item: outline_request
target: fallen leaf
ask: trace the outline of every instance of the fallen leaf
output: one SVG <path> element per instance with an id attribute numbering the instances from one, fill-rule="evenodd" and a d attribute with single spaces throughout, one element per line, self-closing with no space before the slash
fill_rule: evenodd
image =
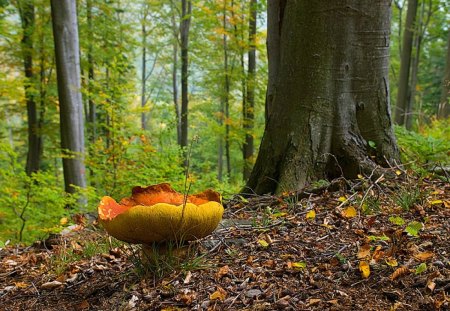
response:
<path id="1" fill-rule="evenodd" d="M 372 257 L 372 259 L 376 261 L 376 262 L 383 258 L 384 256 L 385 258 L 385 252 L 381 250 L 382 248 L 379 244 L 374 251 Z"/>
<path id="2" fill-rule="evenodd" d="M 75 310 L 79 311 L 89 309 L 90 307 L 90 305 L 88 301 L 87 300 L 83 300 L 82 302 L 75 306 Z"/>
<path id="3" fill-rule="evenodd" d="M 66 225 L 68 222 L 68 218 L 66 217 L 64 217 L 60 219 L 60 225 Z"/>
<path id="4" fill-rule="evenodd" d="M 291 264 L 292 268 L 299 270 L 301 270 L 305 268 L 306 268 L 306 263 L 304 262 L 294 262 Z"/>
<path id="5" fill-rule="evenodd" d="M 52 282 L 47 282 L 41 285 L 42 290 L 43 289 L 45 289 L 49 290 L 54 289 L 63 285 L 64 284 L 58 281 L 50 281 Z"/>
<path id="6" fill-rule="evenodd" d="M 369 244 L 365 244 L 359 248 L 357 256 L 358 259 L 364 259 L 370 256 L 370 254 L 371 246 Z"/>
<path id="7" fill-rule="evenodd" d="M 395 173 L 398 177 L 400 175 L 403 173 L 399 170 L 396 170 Z"/>
<path id="8" fill-rule="evenodd" d="M 420 274 L 426 271 L 427 269 L 427 265 L 425 263 L 421 263 L 415 270 L 415 274 L 418 275 L 416 274 Z"/>
<path id="9" fill-rule="evenodd" d="M 18 288 L 26 288 L 30 285 L 29 284 L 22 282 L 15 282 L 14 285 Z"/>
<path id="10" fill-rule="evenodd" d="M 429 203 L 432 205 L 439 205 L 443 203 L 443 200 L 434 200 Z"/>
<path id="11" fill-rule="evenodd" d="M 258 239 L 258 243 L 261 247 L 266 248 L 269 246 L 269 242 L 268 244 L 265 240 L 260 239 L 259 241 Z"/>
<path id="12" fill-rule="evenodd" d="M 226 291 L 222 288 L 218 286 L 216 291 L 210 295 L 210 299 L 213 300 L 217 300 L 224 301 L 227 295 Z"/>
<path id="13" fill-rule="evenodd" d="M 316 213 L 314 209 L 313 209 L 309 211 L 308 211 L 306 215 L 306 219 L 314 219 L 316 217 Z"/>
<path id="14" fill-rule="evenodd" d="M 369 264 L 365 261 L 360 261 L 359 265 L 359 269 L 363 278 L 368 278 L 370 274 L 370 268 Z"/>
<path id="15" fill-rule="evenodd" d="M 228 265 L 224 265 L 226 266 L 222 266 L 216 274 L 216 278 L 220 280 L 223 277 L 229 273 L 230 269 Z"/>
<path id="16" fill-rule="evenodd" d="M 407 274 L 409 274 L 410 270 L 406 267 L 404 266 L 399 268 L 398 268 L 391 274 L 390 279 L 393 281 Z"/>
<path id="17" fill-rule="evenodd" d="M 392 267 L 394 267 L 398 266 L 398 263 L 396 259 L 392 257 L 389 257 L 385 259 L 386 264 Z"/>
<path id="18" fill-rule="evenodd" d="M 348 199 L 344 196 L 342 196 L 337 199 L 339 202 L 344 202 Z"/>
<path id="19" fill-rule="evenodd" d="M 415 258 L 421 261 L 426 261 L 430 259 L 434 256 L 434 253 L 432 252 L 420 252 L 422 253 L 418 253 L 414 255 L 414 259 Z"/>
<path id="20" fill-rule="evenodd" d="M 348 218 L 352 218 L 356 216 L 357 215 L 357 211 L 356 210 L 353 206 L 350 206 L 348 207 L 341 212 L 343 213 L 341 213 L 343 217 Z"/>
<path id="21" fill-rule="evenodd" d="M 317 304 L 323 300 L 319 299 L 312 298 L 308 300 L 308 306 L 311 306 Z"/>
<path id="22" fill-rule="evenodd" d="M 186 276 L 183 282 L 183 284 L 189 284 L 192 277 L 192 275 L 191 271 L 188 271 Z"/>

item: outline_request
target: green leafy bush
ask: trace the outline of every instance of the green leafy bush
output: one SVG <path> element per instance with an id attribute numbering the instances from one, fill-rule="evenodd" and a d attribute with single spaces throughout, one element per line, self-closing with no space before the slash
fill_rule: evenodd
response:
<path id="1" fill-rule="evenodd" d="M 0 143 L 0 242 L 4 242 L 10 239 L 12 243 L 19 242 L 29 243 L 44 237 L 49 233 L 55 232 L 62 229 L 60 222 L 61 218 L 68 216 L 68 211 L 65 207 L 69 204 L 74 203 L 75 198 L 64 193 L 61 181 L 52 173 L 45 171 L 41 171 L 30 176 L 25 173 L 23 166 L 18 160 L 18 155 L 11 149 L 9 145 Z"/>
<path id="2" fill-rule="evenodd" d="M 425 126 L 418 132 L 409 131 L 404 128 L 399 126 L 395 127 L 395 130 L 399 146 L 401 151 L 402 161 L 406 164 L 411 163 L 416 166 L 441 164 L 444 165 L 450 165 L 450 119 L 445 120 L 433 120 L 430 125 Z"/>

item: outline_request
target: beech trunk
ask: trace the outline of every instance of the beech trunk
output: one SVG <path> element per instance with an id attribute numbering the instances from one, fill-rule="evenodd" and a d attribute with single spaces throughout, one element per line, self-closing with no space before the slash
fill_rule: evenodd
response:
<path id="1" fill-rule="evenodd" d="M 276 90 L 270 103 L 270 110 L 258 157 L 247 185 L 247 192 L 261 194 L 297 190 L 316 180 L 340 176 L 355 177 L 360 173 L 369 175 L 373 170 L 379 170 L 378 164 L 385 165 L 400 159 L 392 127 L 390 112 L 388 73 L 389 64 L 390 0 L 360 0 L 318 1 L 300 0 L 272 3 L 268 16 L 279 15 L 279 63 L 276 76 L 271 78 Z M 275 55 L 269 51 L 269 63 Z M 273 32 L 269 21 L 268 34 Z M 272 43 L 269 35 L 269 47 Z"/>

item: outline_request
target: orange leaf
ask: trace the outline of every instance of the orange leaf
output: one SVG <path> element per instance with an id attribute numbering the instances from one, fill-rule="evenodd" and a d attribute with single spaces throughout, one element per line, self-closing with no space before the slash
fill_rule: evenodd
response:
<path id="1" fill-rule="evenodd" d="M 210 299 L 213 300 L 217 300 L 224 301 L 227 295 L 226 291 L 222 288 L 218 286 L 216 291 L 210 295 Z"/>
<path id="2" fill-rule="evenodd" d="M 226 266 L 222 266 L 216 274 L 216 278 L 219 279 L 220 279 L 229 273 L 230 269 L 228 265 L 224 265 Z"/>
<path id="3" fill-rule="evenodd" d="M 397 269 L 391 274 L 390 279 L 393 281 L 407 274 L 409 274 L 410 270 L 406 267 L 404 266 Z"/>

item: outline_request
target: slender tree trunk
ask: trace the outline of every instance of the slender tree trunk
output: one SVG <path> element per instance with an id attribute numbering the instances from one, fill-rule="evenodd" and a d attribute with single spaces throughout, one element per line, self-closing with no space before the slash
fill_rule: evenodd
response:
<path id="1" fill-rule="evenodd" d="M 188 60 L 188 56 L 189 48 L 188 50 L 189 40 L 189 32 L 191 17 L 191 0 L 182 0 L 182 11 L 180 27 L 181 55 L 181 134 L 180 145 L 184 150 L 188 144 Z M 187 154 L 188 153 L 184 152 L 185 156 L 184 165 L 187 166 Z"/>
<path id="2" fill-rule="evenodd" d="M 141 71 L 142 69 L 141 80 L 141 106 L 142 110 L 141 115 L 141 127 L 142 131 L 147 129 L 147 124 L 145 108 L 147 100 L 146 99 L 146 59 L 147 55 L 146 50 L 147 52 L 146 46 L 147 42 L 146 19 L 147 15 L 144 13 L 145 14 L 143 18 L 141 31 L 142 41 L 142 66 Z"/>
<path id="3" fill-rule="evenodd" d="M 256 61 L 256 33 L 257 11 L 257 0 L 251 0 L 250 5 L 249 35 L 248 67 L 247 86 L 247 99 L 243 108 L 243 113 L 244 115 L 243 122 L 245 133 L 245 141 L 243 147 L 243 154 L 244 164 L 243 177 L 246 181 L 250 176 L 253 158 L 254 148 L 253 138 L 254 120 L 255 96 L 255 91 Z"/>
<path id="4" fill-rule="evenodd" d="M 411 63 L 412 48 L 415 26 L 415 22 L 418 3 L 418 0 L 408 0 L 407 16 L 404 30 L 401 57 L 400 73 L 396 106 L 395 107 L 395 122 L 399 125 L 405 125 L 406 120 L 408 113 L 407 114 L 408 98 L 410 93 L 409 82 Z"/>
<path id="5" fill-rule="evenodd" d="M 51 0 L 51 5 L 56 62 L 59 102 L 60 114 L 61 144 L 62 150 L 65 155 L 63 158 L 63 167 L 66 192 L 75 193 L 78 187 L 85 188 L 86 184 L 84 157 L 84 130 L 82 100 L 80 89 L 80 65 L 79 54 L 78 31 L 76 7 L 75 1 L 67 0 Z M 85 198 L 82 196 L 78 203 L 85 204 Z"/>
<path id="6" fill-rule="evenodd" d="M 259 194 L 297 190 L 317 179 L 331 178 L 342 175 L 352 178 L 361 173 L 378 175 L 385 170 L 376 165 L 386 165 L 400 159 L 392 129 L 390 115 L 388 72 L 389 66 L 390 0 L 374 1 L 368 0 L 351 0 L 334 2 L 331 10 L 329 1 L 288 0 L 280 21 L 279 66 L 275 85 L 276 91 L 258 156 L 246 187 Z M 276 13 L 281 8 L 271 7 Z M 274 29 L 268 29 L 268 33 L 272 33 Z"/>
<path id="7" fill-rule="evenodd" d="M 178 67 L 178 58 L 179 32 L 179 28 L 176 23 L 176 18 L 175 9 L 172 4 L 172 16 L 171 14 L 173 37 L 173 52 L 172 75 L 172 79 L 173 101 L 176 120 L 177 139 L 177 143 L 181 146 L 181 121 L 180 110 L 178 100 L 178 81 L 177 77 Z"/>
<path id="8" fill-rule="evenodd" d="M 87 85 L 88 91 L 88 100 L 89 112 L 87 120 L 90 126 L 89 127 L 90 133 L 89 135 L 91 143 L 95 143 L 97 136 L 97 118 L 96 105 L 92 95 L 93 91 L 93 85 L 95 80 L 94 69 L 94 64 L 93 47 L 94 41 L 93 34 L 92 7 L 92 0 L 87 0 L 86 3 L 87 18 L 88 30 L 88 49 L 87 53 L 88 67 L 88 81 Z"/>
<path id="9" fill-rule="evenodd" d="M 440 101 L 438 107 L 437 117 L 443 119 L 441 118 L 446 118 L 450 116 L 450 32 L 449 30 L 448 35 L 447 51 L 445 72 L 442 83 L 442 88 Z"/>
<path id="10" fill-rule="evenodd" d="M 26 81 L 24 86 L 25 90 L 25 97 L 27 110 L 28 128 L 28 149 L 26 167 L 26 172 L 29 176 L 34 172 L 39 171 L 42 153 L 42 141 L 39 124 L 36 99 L 33 91 L 36 78 L 35 77 L 33 65 L 33 35 L 35 24 L 35 9 L 33 1 L 23 0 L 18 2 L 18 6 L 22 29 L 22 56 Z"/>

